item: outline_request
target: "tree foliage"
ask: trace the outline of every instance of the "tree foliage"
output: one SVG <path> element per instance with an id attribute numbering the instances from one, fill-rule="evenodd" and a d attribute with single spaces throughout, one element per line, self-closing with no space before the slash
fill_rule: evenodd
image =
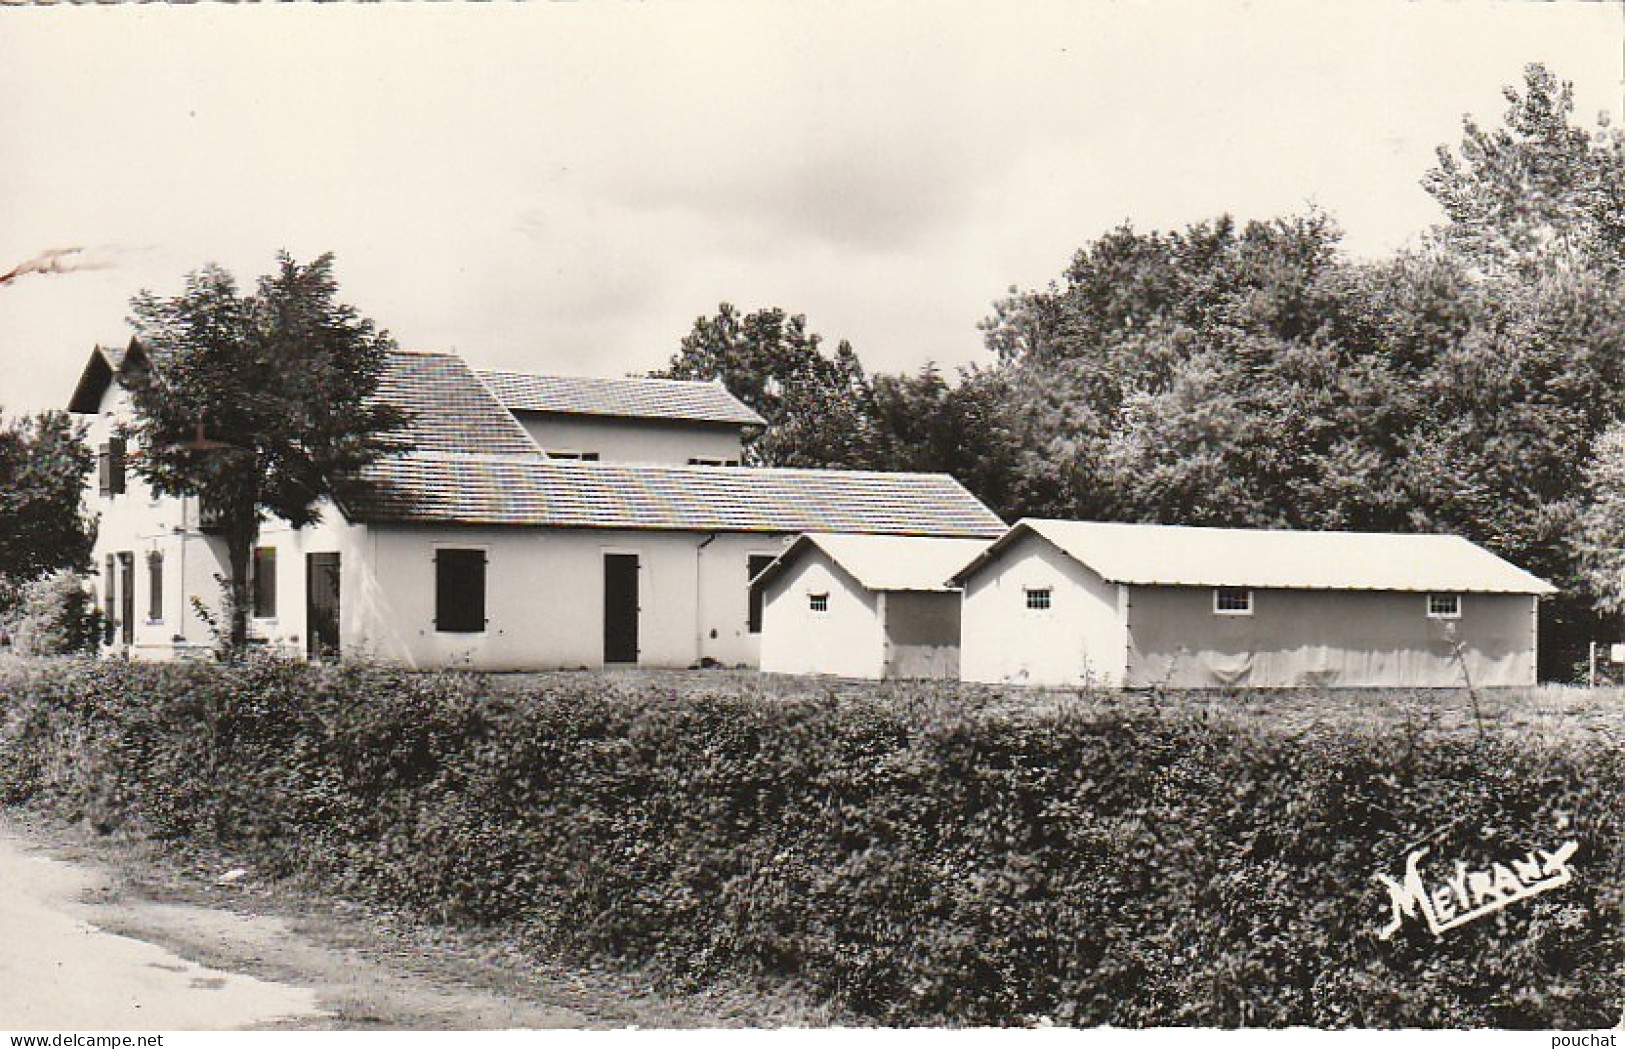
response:
<path id="1" fill-rule="evenodd" d="M 231 571 L 227 580 L 230 647 L 240 649 L 246 641 L 247 568 L 263 514 L 280 518 L 297 527 L 315 522 L 335 480 L 386 452 L 386 435 L 400 420 L 372 397 L 393 341 L 350 306 L 339 303 L 329 253 L 304 266 L 282 252 L 274 272 L 260 279 L 254 292 L 243 294 L 230 273 L 212 264 L 189 275 L 182 295 L 164 299 L 144 290 L 132 300 L 132 324 L 154 367 L 130 377 L 136 420 L 130 431 L 141 451 L 134 468 L 160 492 L 170 495 L 198 494 L 218 515 Z"/>
<path id="2" fill-rule="evenodd" d="M 0 605 L 7 603 L 6 595 L 27 583 L 60 569 L 84 570 L 94 538 L 95 522 L 83 510 L 83 494 L 94 461 L 84 441 L 84 425 L 74 423 L 65 413 L 54 411 L 13 419 L 0 426 Z"/>
<path id="3" fill-rule="evenodd" d="M 1437 164 L 1423 181 L 1448 218 L 1436 234 L 1447 250 L 1471 261 L 1487 274 L 1507 274 L 1528 280 L 1554 268 L 1572 270 L 1599 265 L 1616 275 L 1625 259 L 1625 135 L 1603 124 L 1590 131 L 1572 125 L 1573 88 L 1540 64 L 1525 69 L 1523 89 L 1504 88 L 1508 106 L 1501 126 L 1485 129 L 1469 117 L 1464 120 L 1463 139 L 1456 153 L 1441 145 Z"/>
<path id="4" fill-rule="evenodd" d="M 843 340 L 832 357 L 821 352 L 821 336 L 808 331 L 805 315 L 788 315 L 780 308 L 765 308 L 743 316 L 732 304 L 723 302 L 714 316 L 698 318 L 665 369 L 653 374 L 657 377 L 719 381 L 767 422 L 766 430 L 747 448 L 746 461 L 756 466 L 860 468 L 871 464 L 874 456 L 871 396 L 868 380 L 853 348 Z"/>
<path id="5" fill-rule="evenodd" d="M 1444 216 L 1420 249 L 1369 262 L 1347 257 L 1335 221 L 1320 211 L 1243 223 L 1226 216 L 1172 231 L 1111 230 L 1079 249 L 1056 280 L 1041 288 L 1009 290 L 980 326 L 993 366 L 965 369 L 952 381 L 930 366 L 913 375 L 881 375 L 809 398 L 764 399 L 764 377 L 796 374 L 786 362 L 810 360 L 804 332 L 775 311 L 751 320 L 776 339 L 757 338 L 729 312 L 698 325 L 685 350 L 769 417 L 768 449 L 779 430 L 824 463 L 952 473 L 1004 517 L 1038 516 L 1250 527 L 1450 532 L 1467 536 L 1564 589 L 1543 615 L 1544 673 L 1563 673 L 1596 625 L 1594 609 L 1625 611 L 1625 308 L 1625 135 L 1604 125 L 1588 130 L 1574 125 L 1572 87 L 1535 64 L 1512 89 L 1503 123 L 1489 128 L 1467 118 L 1459 148 L 1441 147 L 1423 182 Z M 855 358 L 839 374 L 862 376 Z"/>

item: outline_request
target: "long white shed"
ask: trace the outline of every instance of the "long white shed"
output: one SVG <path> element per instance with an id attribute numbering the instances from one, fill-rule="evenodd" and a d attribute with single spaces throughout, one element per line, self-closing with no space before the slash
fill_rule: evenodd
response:
<path id="1" fill-rule="evenodd" d="M 1435 687 L 1532 685 L 1535 681 L 1539 599 L 1556 588 L 1463 538 L 1449 535 L 1227 529 L 1029 519 L 1020 522 L 954 576 L 963 592 L 961 671 L 965 681 L 1062 686 L 1148 687 L 1303 686 Z"/>

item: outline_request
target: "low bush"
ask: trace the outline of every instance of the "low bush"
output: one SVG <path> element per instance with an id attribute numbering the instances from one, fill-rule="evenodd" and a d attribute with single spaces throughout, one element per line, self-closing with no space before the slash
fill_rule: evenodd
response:
<path id="1" fill-rule="evenodd" d="M 95 650 L 100 620 L 84 578 L 71 570 L 61 570 L 35 580 L 19 584 L 0 584 L 6 592 L 0 594 L 0 634 L 18 653 L 31 656 L 51 656 L 90 652 Z"/>
<path id="2" fill-rule="evenodd" d="M 344 891 L 443 919 L 506 927 L 551 956 L 638 966 L 690 987 L 716 981 L 791 985 L 856 1017 L 888 1024 L 1261 1025 L 1576 1028 L 1614 1025 L 1625 995 L 1625 780 L 1618 749 L 1532 742 L 1510 734 L 1410 735 L 1324 726 L 1288 735 L 1220 717 L 1162 712 L 1143 702 L 1057 704 L 1016 714 L 956 685 L 752 696 L 687 694 L 582 673 L 534 695 L 497 692 L 477 676 L 260 662 L 238 667 L 70 663 L 0 675 L 0 800 L 32 800 L 102 826 L 223 847 L 270 873 L 312 873 Z M 1413 917 L 1388 941 L 1389 895 L 1375 874 L 1401 878 L 1409 851 L 1426 846 L 1429 886 L 1452 874 L 1456 859 L 1478 870 L 1574 840 L 1574 881 L 1436 937 Z"/>

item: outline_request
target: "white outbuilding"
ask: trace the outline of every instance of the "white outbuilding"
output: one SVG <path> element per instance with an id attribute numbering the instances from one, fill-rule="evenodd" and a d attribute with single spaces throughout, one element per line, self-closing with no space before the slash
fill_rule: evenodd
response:
<path id="1" fill-rule="evenodd" d="M 949 577 L 988 546 L 991 539 L 817 533 L 801 535 L 753 581 L 762 607 L 761 670 L 797 674 L 823 674 L 856 678 L 958 678 L 961 600 Z"/>
<path id="2" fill-rule="evenodd" d="M 1024 519 L 953 576 L 963 588 L 961 671 L 965 681 L 1062 686 L 1150 687 L 1307 686 L 1412 687 L 1523 686 L 1535 684 L 1539 599 L 1556 588 L 1467 540 L 1457 536 L 1205 528 Z"/>

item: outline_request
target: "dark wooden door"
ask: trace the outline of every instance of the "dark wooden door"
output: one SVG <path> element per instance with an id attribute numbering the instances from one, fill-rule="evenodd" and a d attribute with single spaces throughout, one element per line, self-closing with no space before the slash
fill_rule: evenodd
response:
<path id="1" fill-rule="evenodd" d="M 638 659 L 639 623 L 638 556 L 634 554 L 604 554 L 604 663 L 636 663 Z"/>
<path id="2" fill-rule="evenodd" d="M 306 589 L 307 656 L 312 659 L 334 658 L 339 653 L 340 593 L 340 555 L 336 552 L 308 554 L 306 560 Z"/>
<path id="3" fill-rule="evenodd" d="M 119 573 L 121 630 L 121 642 L 127 646 L 133 645 L 135 625 L 135 570 L 134 555 L 131 551 L 118 554 Z"/>

